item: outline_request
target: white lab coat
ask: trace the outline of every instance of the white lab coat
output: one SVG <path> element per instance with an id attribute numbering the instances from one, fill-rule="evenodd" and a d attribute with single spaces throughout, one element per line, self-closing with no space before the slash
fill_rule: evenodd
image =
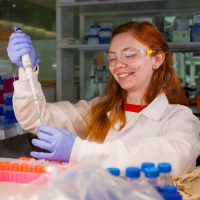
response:
<path id="1" fill-rule="evenodd" d="M 199 140 L 200 124 L 198 118 L 193 115 L 191 110 L 185 106 L 169 104 L 164 92 L 155 99 L 155 100 L 139 113 L 130 112 L 126 111 L 127 123 L 121 131 L 116 131 L 120 126 L 120 122 L 110 129 L 103 144 L 99 144 L 94 142 L 90 142 L 77 137 L 74 144 L 69 162 L 79 162 L 82 157 L 92 154 L 99 155 L 102 161 L 103 167 L 118 167 L 123 171 L 130 166 L 139 166 L 144 162 L 152 162 L 156 165 L 161 162 L 168 162 L 172 164 L 172 175 L 180 175 L 184 174 L 190 169 L 195 167 L 196 163 L 196 159 L 200 153 L 200 144 Z M 47 125 L 64 129 L 78 136 L 80 135 L 80 128 L 84 128 L 87 123 L 87 118 L 84 118 L 87 113 L 90 109 L 92 104 L 99 99 L 95 99 L 89 102 L 83 100 L 74 105 L 66 101 L 53 104 L 47 103 L 42 92 L 40 83 L 36 80 L 39 70 L 34 73 L 34 82 L 37 89 L 38 99 L 42 115 L 47 121 Z M 14 86 L 15 90 L 13 100 L 14 109 L 18 121 L 24 129 L 36 134 L 37 128 L 40 124 L 34 102 L 30 86 L 24 70 L 20 67 L 19 72 L 19 80 L 14 82 Z"/>

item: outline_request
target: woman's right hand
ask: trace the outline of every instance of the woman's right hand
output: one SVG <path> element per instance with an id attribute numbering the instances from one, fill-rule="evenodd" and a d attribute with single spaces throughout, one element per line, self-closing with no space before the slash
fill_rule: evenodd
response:
<path id="1" fill-rule="evenodd" d="M 10 58 L 11 62 L 21 67 L 23 67 L 22 58 L 22 56 L 28 53 L 30 53 L 29 54 L 33 68 L 41 61 L 35 57 L 35 52 L 30 36 L 26 35 L 25 33 L 15 32 L 15 33 L 12 33 L 10 37 L 7 50 L 9 58 Z M 16 26 L 15 31 L 16 31 L 17 27 Z"/>

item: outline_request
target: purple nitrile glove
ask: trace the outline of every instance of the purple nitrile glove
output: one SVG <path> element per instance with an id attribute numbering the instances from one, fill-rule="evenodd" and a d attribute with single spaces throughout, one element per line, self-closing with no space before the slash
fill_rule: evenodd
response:
<path id="1" fill-rule="evenodd" d="M 55 161 L 64 162 L 68 162 L 70 158 L 72 149 L 76 138 L 76 136 L 66 130 L 61 129 L 53 127 L 49 127 L 43 125 L 38 127 L 39 131 L 37 135 L 39 139 L 33 139 L 32 141 L 33 145 L 37 146 L 50 152 L 52 153 L 36 152 L 31 152 L 31 156 L 41 159 L 53 160 Z"/>
<path id="2" fill-rule="evenodd" d="M 29 54 L 33 68 L 41 61 L 35 57 L 35 52 L 30 36 L 29 36 L 24 33 L 16 32 L 16 30 L 20 28 L 16 27 L 15 28 L 15 33 L 12 33 L 10 37 L 7 50 L 9 58 L 10 58 L 11 62 L 21 67 L 23 67 L 22 58 L 22 56 L 28 53 L 30 53 Z"/>

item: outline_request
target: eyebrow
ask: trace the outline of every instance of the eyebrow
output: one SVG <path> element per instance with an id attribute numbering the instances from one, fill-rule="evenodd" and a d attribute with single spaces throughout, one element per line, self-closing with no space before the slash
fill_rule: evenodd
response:
<path id="1" fill-rule="evenodd" d="M 122 50 L 128 50 L 134 48 L 132 47 L 128 47 L 124 49 Z"/>

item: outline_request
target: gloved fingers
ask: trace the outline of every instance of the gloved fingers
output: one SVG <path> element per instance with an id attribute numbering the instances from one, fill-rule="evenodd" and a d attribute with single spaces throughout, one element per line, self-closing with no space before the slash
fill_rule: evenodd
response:
<path id="1" fill-rule="evenodd" d="M 20 57 L 30 52 L 31 50 L 31 48 L 24 48 L 14 53 L 18 54 L 17 55 L 17 57 Z"/>
<path id="2" fill-rule="evenodd" d="M 38 130 L 41 132 L 43 132 L 53 136 L 57 133 L 55 132 L 58 132 L 58 129 L 54 127 L 51 127 L 42 125 L 38 127 Z"/>
<path id="3" fill-rule="evenodd" d="M 32 38 L 28 35 L 26 35 L 26 39 L 27 37 L 30 41 L 31 39 Z"/>
<path id="4" fill-rule="evenodd" d="M 12 33 L 10 37 L 10 41 L 11 40 L 16 37 L 26 37 L 26 34 L 22 32 L 21 33 L 15 32 L 16 33 Z"/>
<path id="5" fill-rule="evenodd" d="M 16 45 L 16 44 L 25 43 L 32 44 L 32 41 L 29 39 L 28 38 L 19 36 L 20 37 L 15 37 L 11 39 L 10 38 L 9 45 L 9 46 Z"/>
<path id="6" fill-rule="evenodd" d="M 47 142 L 51 143 L 52 137 L 51 135 L 41 132 L 38 132 L 37 135 L 39 139 Z"/>
<path id="7" fill-rule="evenodd" d="M 32 142 L 32 144 L 42 149 L 44 149 L 51 152 L 52 150 L 52 145 L 49 143 L 48 142 L 36 139 L 33 139 Z"/>
<path id="8" fill-rule="evenodd" d="M 52 158 L 52 154 L 50 153 L 38 152 L 34 152 L 34 151 L 30 153 L 31 156 L 39 159 L 44 159 L 48 160 Z"/>
<path id="9" fill-rule="evenodd" d="M 18 51 L 24 48 L 30 48 L 30 50 L 32 45 L 28 43 L 18 43 L 20 44 L 12 45 L 12 47 L 8 47 L 10 48 L 7 50 L 12 49 L 9 51 Z"/>

